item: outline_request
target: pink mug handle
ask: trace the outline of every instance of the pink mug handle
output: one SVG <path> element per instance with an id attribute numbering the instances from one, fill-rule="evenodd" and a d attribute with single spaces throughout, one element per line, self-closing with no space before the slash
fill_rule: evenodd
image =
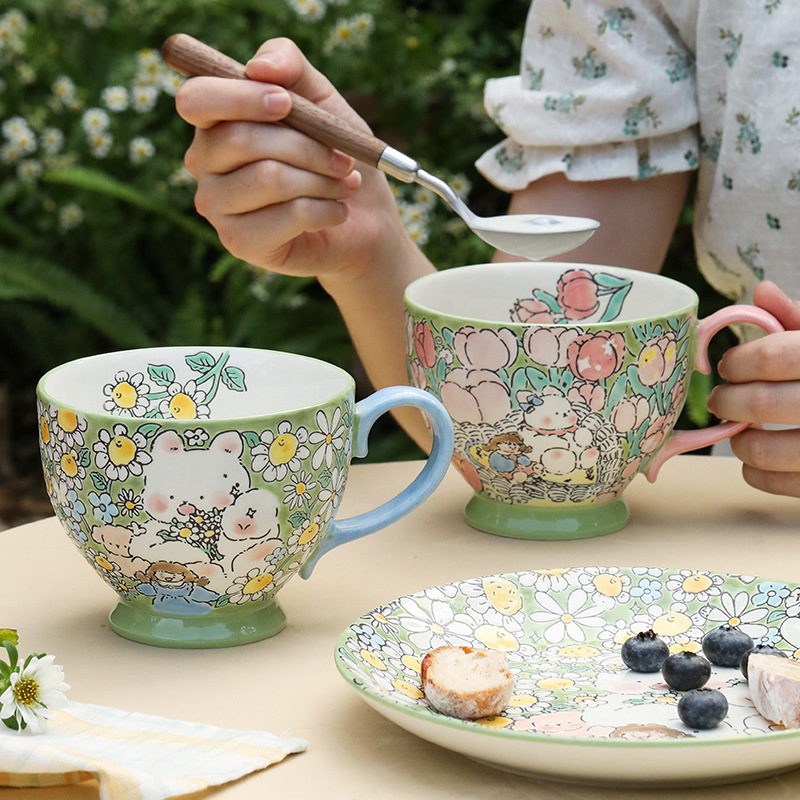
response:
<path id="1" fill-rule="evenodd" d="M 777 333 L 785 330 L 778 320 L 770 313 L 755 306 L 747 305 L 733 305 L 719 310 L 699 322 L 697 332 L 697 344 L 695 367 L 701 373 L 708 374 L 712 371 L 708 358 L 708 346 L 712 337 L 723 328 L 735 323 L 752 323 L 762 328 L 768 333 Z M 655 454 L 644 472 L 648 481 L 654 482 L 663 463 L 675 455 L 706 447 L 733 436 L 751 425 L 746 422 L 723 422 L 704 429 L 689 431 L 675 431 Z"/>

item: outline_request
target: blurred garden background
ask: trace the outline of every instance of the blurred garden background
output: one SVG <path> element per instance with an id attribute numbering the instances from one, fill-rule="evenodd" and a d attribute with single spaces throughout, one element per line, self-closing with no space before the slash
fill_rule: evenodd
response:
<path id="1" fill-rule="evenodd" d="M 188 33 L 245 62 L 265 38 L 291 36 L 388 143 L 417 158 L 432 172 L 459 185 L 478 214 L 505 213 L 507 198 L 492 188 L 474 171 L 473 160 L 502 137 L 482 108 L 482 90 L 486 78 L 515 73 L 528 0 L 174 0 L 4 0 L 0 10 L 0 523 L 11 524 L 50 513 L 39 468 L 34 390 L 38 377 L 57 363 L 103 351 L 155 345 L 196 344 L 272 348 L 314 355 L 353 371 L 362 394 L 369 391 L 336 308 L 314 282 L 262 273 L 224 252 L 212 228 L 193 209 L 194 185 L 181 163 L 192 132 L 174 111 L 174 96 L 182 79 L 164 67 L 160 54 L 161 43 L 174 32 Z M 419 245 L 440 268 L 489 260 L 492 252 L 438 201 L 409 186 L 398 186 L 398 209 Z M 696 275 L 691 238 L 691 210 L 687 207 L 672 246 L 666 273 L 696 287 L 705 314 L 724 304 Z M 420 457 L 420 452 L 391 421 L 371 441 L 370 460 Z M 695 381 L 681 427 L 706 425 L 708 381 Z"/>

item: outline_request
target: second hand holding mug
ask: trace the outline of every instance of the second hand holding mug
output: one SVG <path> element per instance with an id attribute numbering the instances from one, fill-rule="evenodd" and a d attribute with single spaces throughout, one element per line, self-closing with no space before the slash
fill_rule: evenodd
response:
<path id="1" fill-rule="evenodd" d="M 445 475 L 452 457 L 453 427 L 445 409 L 427 393 L 408 386 L 384 388 L 356 403 L 352 376 L 337 367 L 312 358 L 257 349 L 169 347 L 95 355 L 54 368 L 41 379 L 37 390 L 41 454 L 47 488 L 56 514 L 86 560 L 119 597 L 110 615 L 111 628 L 128 639 L 156 645 L 191 648 L 239 645 L 278 634 L 286 621 L 275 595 L 297 570 L 306 578 L 322 554 L 336 546 L 377 531 L 410 512 L 431 494 Z M 419 476 L 397 496 L 373 510 L 340 521 L 336 514 L 345 489 L 351 458 L 366 456 L 369 432 L 378 416 L 401 405 L 421 408 L 434 427 L 434 447 Z"/>
<path id="2" fill-rule="evenodd" d="M 432 393 L 447 409 L 455 425 L 455 463 L 475 493 L 464 510 L 467 521 L 479 530 L 511 537 L 537 539 L 579 538 L 609 533 L 624 527 L 630 516 L 621 492 L 639 471 L 653 481 L 662 463 L 672 455 L 707 446 L 745 429 L 748 423 L 723 423 L 701 431 L 672 431 L 684 403 L 692 369 L 708 372 L 707 342 L 717 331 L 730 324 L 753 323 L 770 333 L 784 330 L 772 315 L 754 306 L 729 306 L 699 322 L 697 293 L 685 285 L 658 275 L 611 267 L 578 264 L 528 262 L 487 264 L 448 269 L 416 280 L 406 291 L 408 369 L 411 383 Z"/>

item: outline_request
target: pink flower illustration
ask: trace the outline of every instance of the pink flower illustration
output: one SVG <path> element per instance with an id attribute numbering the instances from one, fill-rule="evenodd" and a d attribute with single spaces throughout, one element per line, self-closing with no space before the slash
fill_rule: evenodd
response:
<path id="1" fill-rule="evenodd" d="M 596 383 L 590 383 L 582 381 L 576 381 L 570 388 L 567 393 L 568 399 L 574 403 L 585 403 L 593 412 L 601 412 L 604 408 L 606 393 L 605 388 Z"/>
<path id="2" fill-rule="evenodd" d="M 673 412 L 664 415 L 660 415 L 652 421 L 643 438 L 640 446 L 641 452 L 647 455 L 654 453 L 669 434 L 675 421 L 675 416 Z"/>
<path id="3" fill-rule="evenodd" d="M 411 385 L 421 389 L 425 389 L 427 385 L 427 380 L 425 370 L 422 366 L 419 361 L 415 359 L 409 363 L 408 367 Z"/>
<path id="4" fill-rule="evenodd" d="M 573 328 L 553 327 L 545 328 L 532 328 L 526 331 L 523 337 L 523 349 L 535 363 L 545 366 L 565 366 L 567 362 L 567 351 L 570 344 L 580 335 L 580 330 Z"/>
<path id="5" fill-rule="evenodd" d="M 570 369 L 578 377 L 588 381 L 597 381 L 607 378 L 621 367 L 625 352 L 625 342 L 622 334 L 603 331 L 596 334 L 583 334 L 577 337 L 568 347 L 567 356 Z"/>
<path id="6" fill-rule="evenodd" d="M 436 351 L 434 337 L 432 332 L 427 322 L 423 320 L 414 324 L 413 332 L 415 351 L 419 360 L 424 367 L 432 368 L 436 361 Z"/>
<path id="7" fill-rule="evenodd" d="M 470 326 L 466 326 L 455 332 L 453 348 L 460 361 L 465 367 L 486 370 L 499 370 L 512 365 L 516 358 L 518 347 L 516 334 L 506 327 L 496 331 L 489 329 L 480 329 Z"/>
<path id="8" fill-rule="evenodd" d="M 649 416 L 649 404 L 646 398 L 640 395 L 634 395 L 628 398 L 624 398 L 615 405 L 611 413 L 611 422 L 620 433 L 626 433 L 638 429 Z"/>
<path id="9" fill-rule="evenodd" d="M 556 316 L 549 306 L 543 302 L 534 298 L 528 298 L 526 299 L 518 299 L 511 310 L 510 315 L 512 320 L 524 323 L 537 323 L 548 324 L 556 321 Z"/>
<path id="10" fill-rule="evenodd" d="M 585 270 L 576 269 L 565 272 L 559 279 L 557 286 L 557 295 L 559 304 L 562 308 L 567 319 L 579 320 L 589 317 L 599 309 L 598 288 L 591 273 Z"/>
<path id="11" fill-rule="evenodd" d="M 646 386 L 652 386 L 660 382 L 666 381 L 673 373 L 676 367 L 677 351 L 677 344 L 675 336 L 671 331 L 646 343 L 637 357 L 638 375 L 642 384 Z"/>
<path id="12" fill-rule="evenodd" d="M 441 383 L 439 388 L 441 401 L 455 422 L 467 422 L 475 424 L 486 423 L 493 424 L 506 416 L 511 410 L 509 390 L 496 373 L 486 370 L 456 368 Z"/>

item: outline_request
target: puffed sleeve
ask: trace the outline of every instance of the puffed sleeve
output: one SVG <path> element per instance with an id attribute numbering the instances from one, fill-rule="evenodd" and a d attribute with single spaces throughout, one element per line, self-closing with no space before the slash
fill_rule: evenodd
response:
<path id="1" fill-rule="evenodd" d="M 475 165 L 490 182 L 507 191 L 519 190 L 544 175 L 563 172 L 572 180 L 586 181 L 625 177 L 636 179 L 697 168 L 698 148 L 698 113 L 693 53 L 659 0 L 628 0 L 627 5 L 604 0 L 533 0 L 526 23 L 519 75 L 489 80 L 484 95 L 485 108 L 507 138 L 482 155 Z"/>

